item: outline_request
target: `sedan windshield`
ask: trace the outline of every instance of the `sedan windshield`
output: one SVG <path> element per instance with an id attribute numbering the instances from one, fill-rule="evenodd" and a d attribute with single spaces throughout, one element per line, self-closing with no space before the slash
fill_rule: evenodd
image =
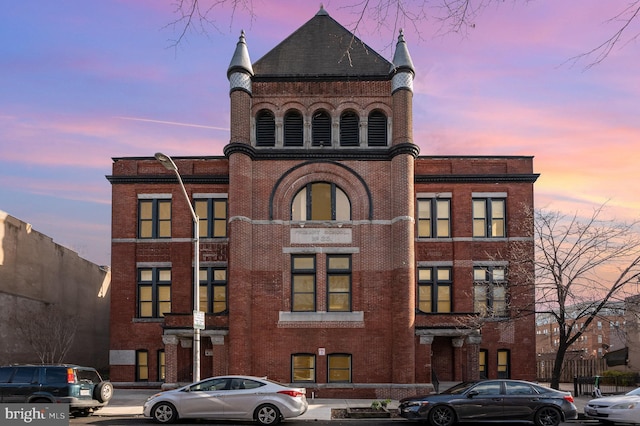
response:
<path id="1" fill-rule="evenodd" d="M 455 395 L 464 393 L 464 392 L 472 386 L 476 384 L 478 382 L 462 382 L 442 392 L 442 394 L 448 394 Z"/>
<path id="2" fill-rule="evenodd" d="M 640 396 L 640 387 L 638 388 L 637 388 L 627 393 L 626 395 L 633 395 Z"/>

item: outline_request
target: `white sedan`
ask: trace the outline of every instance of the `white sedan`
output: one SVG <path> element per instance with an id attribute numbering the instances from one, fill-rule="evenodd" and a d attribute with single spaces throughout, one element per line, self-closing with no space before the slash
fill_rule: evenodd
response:
<path id="1" fill-rule="evenodd" d="M 584 412 L 587 418 L 599 420 L 602 424 L 628 423 L 633 424 L 640 424 L 640 387 L 623 395 L 619 395 L 593 399 L 588 402 L 584 409 Z"/>
<path id="2" fill-rule="evenodd" d="M 262 425 L 275 425 L 285 418 L 297 417 L 305 413 L 308 407 L 305 388 L 295 388 L 269 380 L 265 377 L 239 376 L 221 376 L 210 378 L 173 390 L 158 393 L 150 397 L 145 403 L 143 409 L 144 416 L 151 417 L 158 423 L 172 423 L 181 418 L 253 420 Z"/>

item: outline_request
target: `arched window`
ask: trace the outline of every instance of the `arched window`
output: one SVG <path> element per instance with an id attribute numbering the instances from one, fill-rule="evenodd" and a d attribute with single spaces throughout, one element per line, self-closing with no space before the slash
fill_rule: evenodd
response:
<path id="1" fill-rule="evenodd" d="M 352 111 L 347 111 L 342 114 L 340 118 L 340 146 L 355 147 L 359 146 L 359 119 L 356 113 Z"/>
<path id="2" fill-rule="evenodd" d="M 318 111 L 313 115 L 312 120 L 312 146 L 331 146 L 332 143 L 331 138 L 331 118 L 329 114 L 325 111 Z"/>
<path id="3" fill-rule="evenodd" d="M 387 146 L 387 117 L 383 112 L 376 110 L 371 113 L 368 118 L 368 145 L 373 146 L 380 147 Z"/>
<path id="4" fill-rule="evenodd" d="M 256 117 L 256 146 L 263 147 L 271 146 L 270 147 L 275 146 L 275 119 L 273 114 L 267 110 L 261 110 Z"/>
<path id="5" fill-rule="evenodd" d="M 287 112 L 284 118 L 284 147 L 299 146 L 303 146 L 303 119 L 302 115 L 299 111 L 294 110 Z"/>
<path id="6" fill-rule="evenodd" d="M 291 219 L 295 221 L 320 220 L 351 220 L 351 212 L 350 201 L 344 192 L 333 183 L 323 182 L 315 182 L 308 184 L 296 194 L 293 200 L 291 210 Z"/>

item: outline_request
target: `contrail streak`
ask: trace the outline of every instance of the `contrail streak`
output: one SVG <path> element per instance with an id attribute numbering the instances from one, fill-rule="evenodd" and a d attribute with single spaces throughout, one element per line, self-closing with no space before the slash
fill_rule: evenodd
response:
<path id="1" fill-rule="evenodd" d="M 147 119 L 143 118 L 129 117 L 118 116 L 114 118 L 125 120 L 139 121 L 164 124 L 180 126 L 191 127 L 212 129 L 225 131 L 229 130 L 228 128 L 209 126 L 195 124 L 175 122 L 159 120 Z"/>

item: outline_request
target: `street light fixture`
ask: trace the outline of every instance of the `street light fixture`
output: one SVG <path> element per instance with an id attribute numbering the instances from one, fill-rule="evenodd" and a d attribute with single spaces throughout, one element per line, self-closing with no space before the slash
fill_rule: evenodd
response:
<path id="1" fill-rule="evenodd" d="M 202 319 L 203 314 L 199 309 L 199 289 L 199 223 L 199 219 L 190 200 L 177 167 L 173 160 L 167 155 L 157 152 L 155 157 L 166 169 L 175 173 L 190 210 L 194 224 L 194 275 L 193 279 L 194 293 L 193 330 L 193 381 L 196 382 L 200 380 L 200 330 L 204 325 Z"/>

